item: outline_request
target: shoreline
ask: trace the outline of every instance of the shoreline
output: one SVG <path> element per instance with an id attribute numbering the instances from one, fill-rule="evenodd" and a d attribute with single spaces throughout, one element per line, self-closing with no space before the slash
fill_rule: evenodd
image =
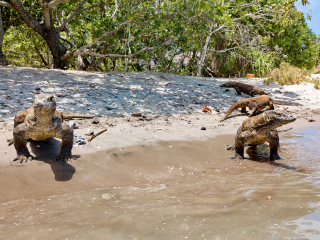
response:
<path id="1" fill-rule="evenodd" d="M 57 110 L 95 115 L 99 123 L 94 125 L 91 119 L 82 120 L 73 119 L 80 127 L 73 132 L 89 139 L 85 134 L 90 130 L 96 133 L 107 128 L 107 131 L 93 139 L 91 143 L 73 147 L 73 155 L 82 155 L 115 148 L 120 148 L 152 142 L 182 140 L 205 140 L 222 135 L 235 134 L 242 122 L 249 117 L 236 110 L 228 119 L 221 123 L 219 121 L 234 102 L 250 96 L 243 94 L 239 97 L 234 89 L 227 90 L 219 87 L 221 83 L 231 80 L 223 78 L 213 78 L 193 77 L 151 72 L 133 73 L 109 73 L 36 69 L 15 67 L 0 67 L 0 76 L 2 76 L 0 83 L 1 123 L 0 142 L 4 147 L 0 151 L 5 157 L 1 159 L 0 165 L 9 165 L 16 154 L 13 146 L 7 146 L 7 139 L 12 138 L 13 122 L 13 117 L 17 111 L 26 109 L 31 106 L 34 96 L 33 91 L 40 87 L 44 93 L 59 94 L 70 94 L 74 89 L 78 88 L 74 94 L 64 97 L 57 97 Z M 238 81 L 253 85 L 263 89 L 275 100 L 293 102 L 299 106 L 276 105 L 274 109 L 294 112 L 299 118 L 294 122 L 279 129 L 299 128 L 317 125 L 320 120 L 320 90 L 314 89 L 313 84 L 307 83 L 298 85 L 280 86 L 276 84 L 264 85 L 262 79 L 254 78 L 252 79 L 235 79 Z M 212 108 L 212 113 L 201 112 L 203 103 Z M 130 115 L 137 112 L 142 114 L 144 118 L 134 117 Z M 310 118 L 316 122 L 309 122 Z M 203 126 L 207 130 L 200 130 Z"/>

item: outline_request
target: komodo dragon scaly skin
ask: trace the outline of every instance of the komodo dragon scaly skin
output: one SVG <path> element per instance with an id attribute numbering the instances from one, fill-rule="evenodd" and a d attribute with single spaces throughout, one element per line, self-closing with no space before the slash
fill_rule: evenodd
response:
<path id="1" fill-rule="evenodd" d="M 233 88 L 237 91 L 238 95 L 241 95 L 241 93 L 244 93 L 248 95 L 253 97 L 256 95 L 267 95 L 263 90 L 257 87 L 242 83 L 238 82 L 230 81 L 221 85 L 220 86 L 220 87 L 229 88 Z"/>
<path id="2" fill-rule="evenodd" d="M 235 139 L 235 144 L 234 148 L 236 153 L 235 158 L 244 158 L 244 148 L 246 143 L 250 146 L 254 146 L 262 144 L 268 141 L 270 149 L 270 160 L 275 160 L 280 159 L 279 154 L 278 156 L 279 140 L 278 133 L 276 129 L 281 126 L 292 122 L 296 120 L 296 116 L 294 114 L 285 112 L 277 111 L 266 111 L 259 115 L 246 119 L 238 130 Z"/>
<path id="3" fill-rule="evenodd" d="M 272 100 L 270 96 L 266 95 L 262 95 L 262 96 L 253 97 L 240 100 L 232 105 L 230 107 L 224 118 L 219 122 L 221 122 L 228 118 L 233 111 L 240 108 L 243 113 L 247 113 L 246 108 L 247 106 L 250 110 L 250 116 L 252 116 L 258 111 L 260 111 L 269 106 L 270 111 L 271 110 L 275 109 L 274 108 L 273 104 L 277 104 L 284 105 L 284 103 L 282 103 Z"/>
<path id="4" fill-rule="evenodd" d="M 231 105 L 226 114 L 224 118 L 219 121 L 221 122 L 225 120 L 229 117 L 231 113 L 237 109 L 241 108 L 241 112 L 245 113 L 247 112 L 246 108 L 247 106 L 250 110 L 250 116 L 252 116 L 258 111 L 260 111 L 269 106 L 269 109 L 272 110 L 274 109 L 273 102 L 270 96 L 266 95 L 262 95 L 262 96 L 248 98 L 238 101 Z"/>
<path id="5" fill-rule="evenodd" d="M 17 157 L 13 161 L 17 160 L 21 162 L 31 160 L 34 158 L 29 152 L 27 146 L 27 140 L 30 139 L 37 141 L 41 141 L 49 138 L 56 137 L 62 139 L 61 147 L 59 156 L 56 159 L 56 161 L 68 161 L 71 157 L 71 152 L 73 144 L 73 129 L 63 122 L 64 118 L 86 117 L 92 117 L 83 114 L 69 113 L 64 117 L 64 113 L 56 111 L 56 101 L 53 95 L 46 94 L 35 95 L 35 99 L 32 107 L 24 111 L 19 111 L 14 118 L 13 143 L 17 152 Z"/>

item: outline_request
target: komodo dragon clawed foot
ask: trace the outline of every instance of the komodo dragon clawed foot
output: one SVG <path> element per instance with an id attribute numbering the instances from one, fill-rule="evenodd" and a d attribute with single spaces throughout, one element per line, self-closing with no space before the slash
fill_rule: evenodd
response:
<path id="1" fill-rule="evenodd" d="M 61 133 L 62 133 L 60 138 L 62 139 L 61 148 L 59 156 L 55 159 L 55 161 L 62 162 L 67 162 L 73 160 L 75 160 L 74 159 L 71 152 L 73 145 L 73 130 L 68 125 L 64 124 L 62 124 L 61 127 Z"/>
<path id="2" fill-rule="evenodd" d="M 19 155 L 18 157 L 13 160 L 14 161 L 20 161 L 20 163 L 26 162 L 24 163 L 26 163 L 30 160 L 31 162 L 34 158 L 35 160 L 35 157 L 31 155 L 29 156 Z"/>
<path id="3" fill-rule="evenodd" d="M 37 159 L 29 153 L 28 149 L 22 149 L 21 151 L 17 152 L 17 157 L 12 161 L 19 161 L 21 163 L 26 162 L 30 160 L 31 162 L 33 159 Z"/>
<path id="4" fill-rule="evenodd" d="M 230 146 L 229 144 L 226 149 L 227 150 L 235 150 L 235 145 L 234 144 Z"/>
<path id="5" fill-rule="evenodd" d="M 71 152 L 71 148 L 67 147 L 62 150 L 61 151 L 59 156 L 55 158 L 55 161 L 60 162 L 66 162 L 70 161 L 75 160 L 74 156 L 73 158 Z"/>
<path id="6" fill-rule="evenodd" d="M 56 159 L 55 157 L 55 161 L 58 162 L 62 163 L 67 162 L 74 160 L 75 160 L 75 158 L 71 156 L 61 156 L 59 155 Z"/>
<path id="7" fill-rule="evenodd" d="M 7 139 L 8 145 L 9 146 L 11 146 L 14 142 L 14 140 L 12 139 Z"/>

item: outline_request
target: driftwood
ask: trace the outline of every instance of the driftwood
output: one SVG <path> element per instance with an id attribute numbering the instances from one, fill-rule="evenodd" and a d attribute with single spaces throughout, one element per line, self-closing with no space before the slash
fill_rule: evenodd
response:
<path id="1" fill-rule="evenodd" d="M 105 129 L 101 131 L 96 134 L 93 133 L 88 141 L 90 144 L 91 142 L 91 140 L 102 133 L 108 130 L 106 129 Z"/>

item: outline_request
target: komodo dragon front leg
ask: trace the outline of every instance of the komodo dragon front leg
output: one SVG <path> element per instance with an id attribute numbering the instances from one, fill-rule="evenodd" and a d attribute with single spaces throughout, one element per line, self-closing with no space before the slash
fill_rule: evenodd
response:
<path id="1" fill-rule="evenodd" d="M 270 153 L 270 160 L 277 160 L 281 159 L 279 155 L 278 156 L 279 145 L 280 147 L 279 140 L 278 131 L 276 130 L 271 130 L 270 132 L 269 130 L 268 136 L 269 136 L 266 141 L 269 143 Z"/>
<path id="2" fill-rule="evenodd" d="M 251 134 L 248 132 L 242 132 L 238 130 L 238 132 L 235 139 L 235 145 L 230 149 L 234 149 L 235 151 L 235 157 L 232 158 L 239 159 L 244 158 L 244 154 L 245 142 L 246 138 Z"/>
<path id="3" fill-rule="evenodd" d="M 19 125 L 23 123 L 24 123 L 27 113 L 26 111 L 19 111 L 16 115 L 14 119 L 14 128 Z"/>
<path id="4" fill-rule="evenodd" d="M 62 162 L 67 161 L 73 159 L 72 156 L 71 152 L 73 145 L 73 129 L 68 126 L 67 124 L 63 123 L 61 125 L 60 136 L 58 135 L 57 137 L 62 139 L 61 147 L 59 156 L 54 160 L 57 161 Z"/>
<path id="5" fill-rule="evenodd" d="M 26 124 L 22 123 L 20 124 L 14 128 L 13 133 L 13 137 L 14 135 L 13 141 L 15 148 L 17 152 L 17 158 L 16 158 L 12 161 L 20 161 L 21 164 L 24 160 L 26 162 L 29 160 L 35 159 L 34 158 L 30 153 L 27 147 L 27 138 L 25 137 L 27 134 L 27 128 Z"/>
<path id="6" fill-rule="evenodd" d="M 234 88 L 236 91 L 238 95 L 242 95 L 240 89 L 238 87 L 234 87 Z"/>

